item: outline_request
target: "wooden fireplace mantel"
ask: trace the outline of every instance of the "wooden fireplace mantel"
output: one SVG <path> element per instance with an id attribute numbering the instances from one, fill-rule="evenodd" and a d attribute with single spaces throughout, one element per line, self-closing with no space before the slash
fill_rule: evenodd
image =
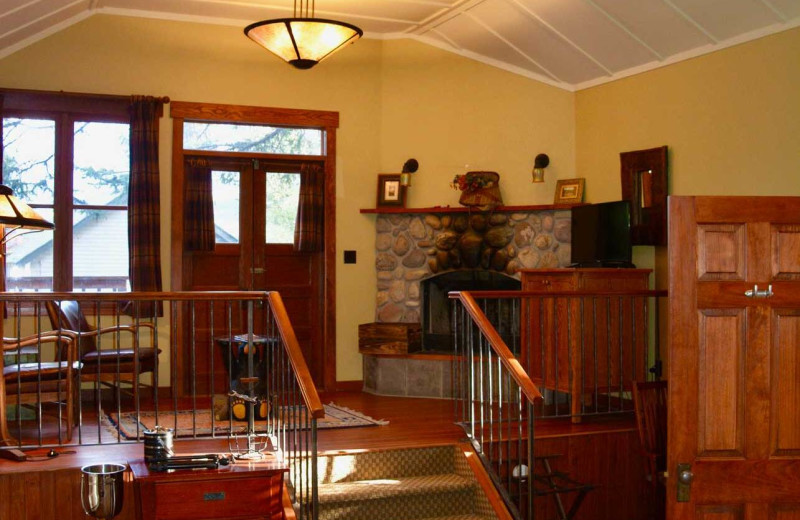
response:
<path id="1" fill-rule="evenodd" d="M 462 206 L 451 206 L 438 206 L 422 208 L 389 207 L 375 208 L 364 208 L 360 209 L 360 214 L 397 214 L 462 213 L 477 212 L 482 211 L 475 208 L 471 208 Z M 583 203 L 573 203 L 569 204 L 530 205 L 512 206 L 498 206 L 492 211 L 508 213 L 555 210 L 567 210 L 577 206 L 586 205 Z"/>

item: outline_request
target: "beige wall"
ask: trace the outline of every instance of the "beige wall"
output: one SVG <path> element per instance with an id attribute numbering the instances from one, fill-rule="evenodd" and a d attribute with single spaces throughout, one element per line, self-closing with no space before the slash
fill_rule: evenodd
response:
<path id="1" fill-rule="evenodd" d="M 621 194 L 619 152 L 669 145 L 669 193 L 683 195 L 800 195 L 800 29 L 794 29 L 734 47 L 576 93 L 576 161 L 578 175 L 587 179 L 586 199 L 591 202 L 618 200 Z M 665 286 L 665 250 L 637 247 L 638 263 L 644 267 L 656 267 L 659 273 L 658 286 Z"/>
<path id="2" fill-rule="evenodd" d="M 576 160 L 579 174 L 587 178 L 587 193 L 591 201 L 614 200 L 620 196 L 619 152 L 666 145 L 670 147 L 670 193 L 685 195 L 800 195 L 800 94 L 800 28 L 785 32 L 632 77 L 578 92 L 576 96 Z"/>
<path id="3" fill-rule="evenodd" d="M 496 170 L 502 174 L 501 188 L 508 204 L 550 203 L 557 177 L 574 177 L 574 95 L 415 42 L 363 40 L 311 71 L 297 71 L 277 60 L 244 37 L 240 28 L 101 15 L 97 15 L 0 60 L 0 87 L 119 94 L 165 95 L 175 100 L 339 111 L 341 124 L 337 135 L 337 380 L 361 379 L 361 358 L 357 351 L 357 325 L 374 320 L 375 299 L 374 242 L 374 217 L 360 214 L 359 209 L 375 206 L 377 173 L 398 172 L 406 158 L 416 157 L 422 164 L 409 197 L 409 206 L 457 204 L 458 194 L 447 186 L 455 173 L 462 173 L 464 166 Z M 171 126 L 168 118 L 163 119 L 161 145 L 163 257 L 168 288 L 170 210 Z M 552 162 L 545 185 L 533 185 L 527 180 L 535 154 L 549 152 Z M 357 265 L 343 265 L 341 252 L 349 248 L 358 251 Z"/>

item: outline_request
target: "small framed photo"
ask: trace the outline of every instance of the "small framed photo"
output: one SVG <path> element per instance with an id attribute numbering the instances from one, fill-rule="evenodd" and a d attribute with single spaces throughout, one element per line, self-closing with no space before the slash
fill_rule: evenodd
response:
<path id="1" fill-rule="evenodd" d="M 406 191 L 406 187 L 400 184 L 400 174 L 378 174 L 377 207 L 405 207 Z"/>
<path id="2" fill-rule="evenodd" d="M 574 179 L 566 179 L 558 180 L 556 188 L 554 202 L 555 204 L 580 203 L 583 201 L 583 197 L 585 182 L 585 178 L 576 178 Z"/>

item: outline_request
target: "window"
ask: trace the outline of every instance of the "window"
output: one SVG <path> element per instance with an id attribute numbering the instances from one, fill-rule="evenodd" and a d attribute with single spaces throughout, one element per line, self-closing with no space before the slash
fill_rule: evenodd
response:
<path id="1" fill-rule="evenodd" d="M 190 122 L 184 122 L 184 149 L 229 152 L 249 152 L 294 155 L 321 155 L 323 130 L 313 128 L 298 128 L 257 125 Z"/>
<path id="2" fill-rule="evenodd" d="M 69 98 L 55 110 L 51 102 L 44 111 L 37 106 L 6 108 L 3 114 L 3 183 L 11 187 L 15 194 L 57 225 L 55 230 L 23 235 L 8 242 L 6 246 L 6 286 L 8 291 L 123 291 L 130 290 L 128 267 L 128 238 L 129 124 L 125 110 L 102 114 L 85 113 L 70 110 L 80 98 Z"/>
<path id="3" fill-rule="evenodd" d="M 300 189 L 300 175 L 296 173 L 266 172 L 266 232 L 265 243 L 272 244 L 284 244 L 293 243 L 296 223 Z"/>
<path id="4" fill-rule="evenodd" d="M 212 190 L 215 231 L 215 242 L 220 244 L 229 243 L 239 243 L 240 218 L 239 214 L 240 202 L 240 183 L 239 172 L 225 171 L 214 171 L 212 173 Z"/>

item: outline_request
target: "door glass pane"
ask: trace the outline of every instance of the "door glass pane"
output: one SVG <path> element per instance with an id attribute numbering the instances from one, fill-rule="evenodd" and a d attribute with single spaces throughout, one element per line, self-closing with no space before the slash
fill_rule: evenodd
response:
<path id="1" fill-rule="evenodd" d="M 239 243 L 240 183 L 240 172 L 224 171 L 212 171 L 212 189 L 215 232 L 215 243 Z"/>
<path id="2" fill-rule="evenodd" d="M 6 283 L 8 291 L 53 291 L 53 230 L 47 230 L 39 232 L 27 233 L 13 238 L 6 243 Z M 53 209 L 40 208 L 36 211 L 48 221 L 53 222 Z"/>
<path id="3" fill-rule="evenodd" d="M 300 190 L 300 175 L 295 173 L 266 172 L 266 243 L 279 244 L 293 243 Z"/>
<path id="4" fill-rule="evenodd" d="M 322 130 L 311 128 L 294 128 L 257 125 L 227 124 L 187 122 L 184 125 L 184 149 L 193 150 L 205 150 L 243 152 L 253 152 L 298 155 L 322 155 Z"/>
<path id="5" fill-rule="evenodd" d="M 73 202 L 79 205 L 104 205 L 127 206 L 130 162 L 129 143 L 129 125 L 118 123 L 90 122 L 75 122 L 74 130 Z"/>
<path id="6" fill-rule="evenodd" d="M 55 121 L 51 120 L 3 118 L 3 184 L 8 185 L 17 197 L 29 204 L 41 204 L 52 205 L 54 200 Z"/>
<path id="7" fill-rule="evenodd" d="M 129 281 L 128 234 L 127 224 L 128 212 L 124 210 L 94 210 L 73 210 L 73 289 L 88 291 L 130 291 Z"/>

